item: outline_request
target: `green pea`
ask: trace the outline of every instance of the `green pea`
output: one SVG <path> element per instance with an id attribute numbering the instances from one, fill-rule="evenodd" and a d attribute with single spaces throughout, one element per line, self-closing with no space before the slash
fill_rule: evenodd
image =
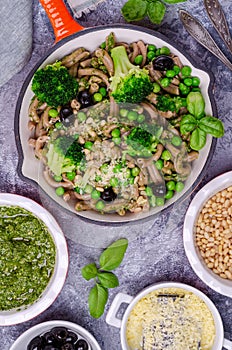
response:
<path id="1" fill-rule="evenodd" d="M 176 189 L 176 185 L 175 181 L 171 180 L 167 182 L 166 185 L 167 190 L 174 191 Z"/>
<path id="2" fill-rule="evenodd" d="M 74 179 L 76 175 L 77 174 L 73 171 L 74 172 L 68 172 L 67 171 L 66 176 L 68 179 L 69 180 L 71 181 L 74 180 Z"/>
<path id="3" fill-rule="evenodd" d="M 113 129 L 111 133 L 112 137 L 117 138 L 118 136 L 119 138 L 121 133 L 119 128 L 115 128 L 117 129 Z"/>
<path id="4" fill-rule="evenodd" d="M 101 192 L 95 189 L 93 190 L 92 190 L 91 194 L 91 198 L 94 199 L 99 199 L 100 197 Z"/>
<path id="5" fill-rule="evenodd" d="M 171 142 L 173 145 L 178 147 L 179 146 L 182 144 L 182 140 L 179 136 L 175 135 L 174 135 L 171 140 Z"/>
<path id="6" fill-rule="evenodd" d="M 122 165 L 120 164 L 119 164 L 115 165 L 115 167 L 113 169 L 114 174 L 115 173 L 119 173 L 121 171 L 122 167 Z"/>
<path id="7" fill-rule="evenodd" d="M 168 190 L 165 195 L 165 199 L 171 199 L 173 197 L 174 193 L 172 190 Z"/>
<path id="8" fill-rule="evenodd" d="M 141 64 L 143 60 L 143 56 L 141 55 L 137 55 L 134 60 L 134 62 L 136 65 L 140 65 Z"/>
<path id="9" fill-rule="evenodd" d="M 156 197 L 156 205 L 159 206 L 163 206 L 165 201 L 163 197 Z"/>
<path id="10" fill-rule="evenodd" d="M 131 176 L 131 171 L 128 167 L 125 172 L 125 176 L 126 178 L 130 178 Z"/>
<path id="11" fill-rule="evenodd" d="M 194 87 L 198 87 L 200 84 L 200 79 L 197 77 L 193 77 L 192 80 L 192 86 Z"/>
<path id="12" fill-rule="evenodd" d="M 165 78 L 161 79 L 160 83 L 163 88 L 164 86 L 164 88 L 169 86 L 170 85 L 170 81 L 169 78 Z"/>
<path id="13" fill-rule="evenodd" d="M 184 80 L 184 84 L 187 86 L 192 86 L 192 78 L 185 78 Z"/>
<path id="14" fill-rule="evenodd" d="M 161 54 L 160 51 L 162 49 L 158 48 L 155 53 L 156 56 L 159 56 Z"/>
<path id="15" fill-rule="evenodd" d="M 148 61 L 152 61 L 156 55 L 154 51 L 150 51 L 147 53 L 147 57 Z"/>
<path id="16" fill-rule="evenodd" d="M 138 123 L 143 123 L 145 120 L 145 115 L 143 114 L 138 114 L 138 115 L 137 119 Z"/>
<path id="17" fill-rule="evenodd" d="M 148 186 L 147 186 L 145 190 L 146 193 L 148 197 L 151 197 L 153 194 L 152 188 Z"/>
<path id="18" fill-rule="evenodd" d="M 126 109 L 120 109 L 119 113 L 121 117 L 127 117 L 128 113 L 128 110 Z"/>
<path id="19" fill-rule="evenodd" d="M 134 183 L 134 178 L 132 177 L 133 178 L 129 178 L 129 184 L 133 185 Z"/>
<path id="20" fill-rule="evenodd" d="M 114 177 L 110 179 L 110 185 L 113 187 L 117 187 L 119 182 L 117 178 L 115 177 Z"/>
<path id="21" fill-rule="evenodd" d="M 170 78 L 174 78 L 176 74 L 177 73 L 173 70 L 167 70 L 166 73 L 166 77 Z"/>
<path id="22" fill-rule="evenodd" d="M 63 126 L 62 122 L 56 122 L 55 124 L 55 128 L 59 130 L 60 128 L 61 130 Z"/>
<path id="23" fill-rule="evenodd" d="M 55 109 L 50 109 L 48 113 L 49 116 L 53 118 L 56 118 L 58 115 L 59 114 L 57 110 Z"/>
<path id="24" fill-rule="evenodd" d="M 186 95 L 190 92 L 190 88 L 183 83 L 180 83 L 179 86 L 179 90 L 180 90 L 182 94 Z"/>
<path id="25" fill-rule="evenodd" d="M 62 181 L 62 176 L 60 175 L 54 175 L 54 177 L 53 177 L 56 182 L 58 182 Z"/>
<path id="26" fill-rule="evenodd" d="M 181 72 L 182 76 L 186 76 L 187 77 L 191 75 L 192 70 L 190 66 L 183 66 L 181 70 Z"/>
<path id="27" fill-rule="evenodd" d="M 65 192 L 64 188 L 62 187 L 57 187 L 55 191 L 58 196 L 62 196 Z"/>
<path id="28" fill-rule="evenodd" d="M 161 158 L 164 160 L 170 160 L 171 158 L 171 154 L 168 150 L 164 150 L 161 155 Z"/>
<path id="29" fill-rule="evenodd" d="M 147 50 L 150 51 L 156 51 L 156 46 L 152 44 L 150 44 L 147 46 Z"/>
<path id="30" fill-rule="evenodd" d="M 175 65 L 173 67 L 174 72 L 175 70 L 176 75 L 180 73 L 181 70 L 179 66 Z"/>
<path id="31" fill-rule="evenodd" d="M 85 113 L 83 112 L 78 112 L 77 116 L 80 122 L 84 122 L 85 121 L 87 117 Z"/>
<path id="32" fill-rule="evenodd" d="M 156 198 L 153 194 L 150 198 L 149 202 L 152 207 L 155 207 L 156 205 Z"/>
<path id="33" fill-rule="evenodd" d="M 159 84 L 157 83 L 153 83 L 153 92 L 156 93 L 160 92 L 161 88 Z"/>
<path id="34" fill-rule="evenodd" d="M 103 97 L 101 93 L 99 92 L 97 92 L 93 94 L 93 98 L 95 102 L 99 102 L 102 101 Z"/>
<path id="35" fill-rule="evenodd" d="M 164 164 L 163 160 L 161 159 L 160 159 L 156 161 L 155 164 L 156 168 L 159 170 L 161 170 L 163 168 Z"/>
<path id="36" fill-rule="evenodd" d="M 170 49 L 168 47 L 164 46 L 162 48 L 161 46 L 160 53 L 160 54 L 165 55 L 169 55 L 170 53 Z"/>
<path id="37" fill-rule="evenodd" d="M 87 184 L 84 190 L 86 192 L 84 193 L 91 194 L 93 190 L 93 186 L 92 186 L 89 184 Z"/>
<path id="38" fill-rule="evenodd" d="M 94 144 L 90 141 L 86 141 L 84 145 L 84 148 L 90 150 L 92 149 L 93 145 Z"/>
<path id="39" fill-rule="evenodd" d="M 138 115 L 139 114 L 135 111 L 129 111 L 127 115 L 127 118 L 131 121 L 133 121 L 137 119 Z"/>
<path id="40" fill-rule="evenodd" d="M 104 98 L 107 94 L 107 91 L 105 87 L 101 87 L 99 88 L 99 92 Z"/>
<path id="41" fill-rule="evenodd" d="M 117 145 L 119 145 L 121 142 L 121 138 L 119 137 L 115 138 L 112 138 L 112 141 Z"/>
<path id="42" fill-rule="evenodd" d="M 98 201 L 95 206 L 96 209 L 100 211 L 104 209 L 105 205 L 103 201 Z"/>
<path id="43" fill-rule="evenodd" d="M 180 181 L 176 183 L 176 192 L 181 192 L 184 188 L 184 183 Z"/>
<path id="44" fill-rule="evenodd" d="M 133 177 L 135 177 L 140 173 L 140 169 L 137 167 L 135 167 L 131 169 L 131 173 Z"/>
<path id="45" fill-rule="evenodd" d="M 95 181 L 98 182 L 102 180 L 101 176 L 100 175 L 96 175 L 95 177 Z"/>
<path id="46" fill-rule="evenodd" d="M 108 171 L 108 165 L 109 164 L 105 163 L 103 164 L 102 164 L 100 168 L 101 172 L 103 172 L 105 175 Z"/>

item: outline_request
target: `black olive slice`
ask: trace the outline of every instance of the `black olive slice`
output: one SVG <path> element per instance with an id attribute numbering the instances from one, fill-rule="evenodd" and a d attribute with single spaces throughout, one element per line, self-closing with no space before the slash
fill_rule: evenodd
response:
<path id="1" fill-rule="evenodd" d="M 68 334 L 66 339 L 67 343 L 71 343 L 75 344 L 76 343 L 78 339 L 78 335 L 75 333 L 69 330 L 68 329 Z"/>
<path id="2" fill-rule="evenodd" d="M 68 335 L 68 332 L 67 328 L 63 327 L 55 327 L 51 329 L 51 333 L 55 338 L 58 342 L 63 344 L 66 340 Z"/>
<path id="3" fill-rule="evenodd" d="M 117 195 L 113 190 L 112 187 L 107 187 L 109 188 L 105 188 L 103 192 L 101 192 L 100 196 L 102 200 L 107 201 L 105 202 L 110 202 L 116 199 Z"/>
<path id="4" fill-rule="evenodd" d="M 152 61 L 153 65 L 153 68 L 160 71 L 169 70 L 173 68 L 174 64 L 174 62 L 172 58 L 166 55 L 160 55 Z"/>
<path id="5" fill-rule="evenodd" d="M 87 350 L 89 349 L 88 344 L 84 339 L 80 339 L 80 341 L 79 339 L 75 347 L 75 350 Z"/>
<path id="6" fill-rule="evenodd" d="M 33 338 L 30 342 L 27 347 L 27 350 L 42 350 L 43 341 L 42 340 L 38 335 L 37 337 Z"/>

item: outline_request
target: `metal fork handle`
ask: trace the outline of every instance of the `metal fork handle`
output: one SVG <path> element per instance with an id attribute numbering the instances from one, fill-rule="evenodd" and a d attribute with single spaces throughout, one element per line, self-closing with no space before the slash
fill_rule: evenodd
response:
<path id="1" fill-rule="evenodd" d="M 223 53 L 217 45 L 209 33 L 196 18 L 192 17 L 189 13 L 183 10 L 179 10 L 179 15 L 182 22 L 184 26 L 191 36 L 195 38 L 200 44 L 206 48 L 225 64 L 231 71 L 232 69 L 232 64 Z"/>
<path id="2" fill-rule="evenodd" d="M 218 0 L 204 0 L 204 4 L 208 15 L 214 26 L 217 31 L 232 54 L 232 40 L 226 18 L 222 8 Z"/>

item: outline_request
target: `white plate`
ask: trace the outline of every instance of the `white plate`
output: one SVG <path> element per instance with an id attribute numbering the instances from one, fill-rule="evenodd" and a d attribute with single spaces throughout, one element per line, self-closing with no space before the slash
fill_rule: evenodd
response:
<path id="1" fill-rule="evenodd" d="M 0 193 L 0 206 L 19 206 L 31 212 L 45 223 L 54 241 L 56 248 L 56 262 L 54 272 L 50 281 L 47 287 L 40 298 L 34 303 L 20 310 L 0 311 L 0 326 L 6 326 L 21 323 L 31 319 L 44 311 L 54 302 L 61 290 L 65 281 L 68 269 L 68 253 L 66 240 L 58 224 L 48 211 L 37 203 L 30 199 L 19 195 L 6 193 Z"/>
<path id="2" fill-rule="evenodd" d="M 194 229 L 195 223 L 203 206 L 208 200 L 210 198 L 218 192 L 232 185 L 232 170 L 215 178 L 205 185 L 196 195 L 193 199 L 188 209 L 185 217 L 183 233 L 184 246 L 186 254 L 193 269 L 200 279 L 210 287 L 214 290 L 221 294 L 232 297 L 232 281 L 224 279 L 217 275 L 206 266 L 203 259 L 200 255 L 195 245 L 194 233 Z"/>
<path id="3" fill-rule="evenodd" d="M 61 326 L 65 327 L 77 333 L 89 343 L 91 347 L 91 350 L 101 350 L 101 349 L 95 338 L 85 329 L 82 327 L 74 323 L 67 321 L 57 320 L 53 320 L 38 324 L 29 329 L 20 335 L 11 347 L 10 350 L 26 350 L 27 346 L 32 339 L 37 336 L 49 330 L 54 327 Z"/>

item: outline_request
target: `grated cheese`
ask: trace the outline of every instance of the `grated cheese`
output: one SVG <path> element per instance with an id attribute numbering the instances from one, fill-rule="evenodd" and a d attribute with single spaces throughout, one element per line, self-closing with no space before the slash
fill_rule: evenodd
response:
<path id="1" fill-rule="evenodd" d="M 163 288 L 154 291 L 142 298 L 135 306 L 132 310 L 128 319 L 126 333 L 128 345 L 130 350 L 208 350 L 212 349 L 216 333 L 214 321 L 213 317 L 205 302 L 193 293 L 181 288 Z"/>

